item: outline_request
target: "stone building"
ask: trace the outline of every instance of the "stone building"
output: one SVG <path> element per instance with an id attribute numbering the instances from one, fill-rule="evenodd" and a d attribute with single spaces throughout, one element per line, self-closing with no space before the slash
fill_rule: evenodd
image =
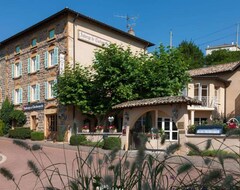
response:
<path id="1" fill-rule="evenodd" d="M 58 131 L 62 132 L 66 134 L 67 129 L 73 126 L 73 121 L 79 125 L 83 125 L 84 117 L 79 110 L 73 111 L 71 107 L 60 106 L 55 98 L 52 87 L 57 81 L 57 76 L 63 72 L 67 64 L 74 67 L 77 62 L 84 66 L 88 66 L 92 64 L 92 60 L 94 56 L 94 50 L 108 44 L 113 43 L 126 47 L 130 47 L 133 52 L 139 52 L 146 51 L 148 47 L 153 46 L 152 43 L 98 21 L 67 8 L 59 12 L 16 34 L 5 40 L 0 43 L 0 65 L 1 73 L 0 78 L 1 104 L 7 96 L 10 100 L 11 99 L 16 109 L 23 110 L 27 116 L 27 126 L 34 130 L 43 131 L 46 138 L 55 139 Z"/>

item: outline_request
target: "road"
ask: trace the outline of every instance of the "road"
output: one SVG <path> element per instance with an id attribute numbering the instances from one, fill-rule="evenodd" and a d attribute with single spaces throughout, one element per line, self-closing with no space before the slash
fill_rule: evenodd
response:
<path id="1" fill-rule="evenodd" d="M 32 152 L 24 149 L 20 147 L 13 143 L 11 139 L 0 137 L 0 159 L 0 168 L 7 168 L 13 173 L 15 181 L 17 183 L 20 190 L 34 190 L 43 189 L 42 186 L 48 186 L 49 183 L 43 171 L 40 176 L 41 181 L 37 179 L 31 171 L 28 166 L 28 160 L 33 160 L 37 164 L 40 169 L 50 166 L 47 171 L 49 176 L 54 173 L 52 181 L 53 185 L 54 186 L 64 190 L 64 185 L 62 184 L 67 184 L 67 178 L 63 176 L 67 175 L 73 178 L 75 173 L 78 168 L 75 159 L 78 152 L 77 147 L 71 146 L 67 144 L 62 143 L 44 142 L 46 141 L 36 142 L 43 146 L 42 150 Z M 191 157 L 186 156 L 182 157 L 173 155 L 172 158 L 167 160 L 167 162 L 176 171 L 178 166 L 185 162 L 187 160 L 191 161 L 195 166 L 201 169 L 204 169 L 204 163 L 202 158 L 197 156 Z M 13 181 L 7 179 L 0 174 L 0 190 L 9 190 L 16 189 L 16 185 Z M 240 173 L 240 164 L 231 160 L 225 160 L 225 168 L 231 173 Z M 98 167 L 94 168 L 97 164 L 98 160 L 101 159 L 103 154 L 108 154 L 110 151 L 99 149 L 97 149 L 92 153 L 95 166 L 90 169 L 98 170 Z M 80 146 L 80 153 L 79 157 L 84 158 L 88 155 L 92 148 Z M 150 154 L 157 155 L 157 160 L 164 160 L 164 153 L 156 153 L 149 151 L 146 152 Z M 136 157 L 136 151 L 130 151 L 128 155 L 130 162 L 134 161 Z M 99 168 L 99 172 L 108 172 L 108 165 L 103 166 L 105 167 Z M 221 166 L 217 162 L 213 162 L 210 166 L 216 168 Z M 119 157 L 124 154 L 124 151 L 120 151 L 118 154 Z M 29 140 L 26 140 L 27 143 L 31 144 L 36 143 Z M 60 173 L 62 178 L 60 180 L 58 173 Z M 194 171 L 192 176 L 197 175 Z M 57 164 L 52 167 L 52 163 Z"/>

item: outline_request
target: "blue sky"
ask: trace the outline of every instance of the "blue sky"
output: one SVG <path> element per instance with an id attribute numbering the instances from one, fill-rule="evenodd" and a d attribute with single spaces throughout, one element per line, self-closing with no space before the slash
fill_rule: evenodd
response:
<path id="1" fill-rule="evenodd" d="M 204 51 L 207 45 L 214 46 L 212 45 L 228 44 L 232 42 L 236 42 L 236 37 L 237 23 L 240 23 L 240 0 L 1 0 L 0 3 L 0 42 L 7 38 L 42 20 L 66 7 L 70 8 L 83 14 L 122 30 L 126 31 L 126 19 L 117 16 L 123 16 L 136 17 L 134 29 L 137 36 L 157 45 L 149 50 L 153 50 L 162 42 L 165 46 L 169 45 L 169 34 L 172 29 L 173 35 L 173 45 L 176 46 L 184 40 L 190 41 L 191 39 L 196 44 Z"/>

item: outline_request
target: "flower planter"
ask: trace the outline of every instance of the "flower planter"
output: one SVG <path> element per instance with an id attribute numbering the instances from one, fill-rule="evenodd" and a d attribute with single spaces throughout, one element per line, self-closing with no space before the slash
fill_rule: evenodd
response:
<path id="1" fill-rule="evenodd" d="M 103 129 L 99 130 L 96 130 L 96 133 L 103 133 Z"/>
<path id="2" fill-rule="evenodd" d="M 109 129 L 109 133 L 116 133 L 118 131 L 115 129 Z"/>
<path id="3" fill-rule="evenodd" d="M 89 129 L 82 129 L 82 133 L 89 133 Z"/>

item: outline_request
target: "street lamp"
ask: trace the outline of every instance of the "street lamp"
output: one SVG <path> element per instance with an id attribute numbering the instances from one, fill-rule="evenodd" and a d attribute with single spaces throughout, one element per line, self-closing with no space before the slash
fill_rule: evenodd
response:
<path id="1" fill-rule="evenodd" d="M 114 120 L 114 117 L 113 116 L 109 116 L 108 119 L 108 121 L 110 122 L 110 126 Z"/>

